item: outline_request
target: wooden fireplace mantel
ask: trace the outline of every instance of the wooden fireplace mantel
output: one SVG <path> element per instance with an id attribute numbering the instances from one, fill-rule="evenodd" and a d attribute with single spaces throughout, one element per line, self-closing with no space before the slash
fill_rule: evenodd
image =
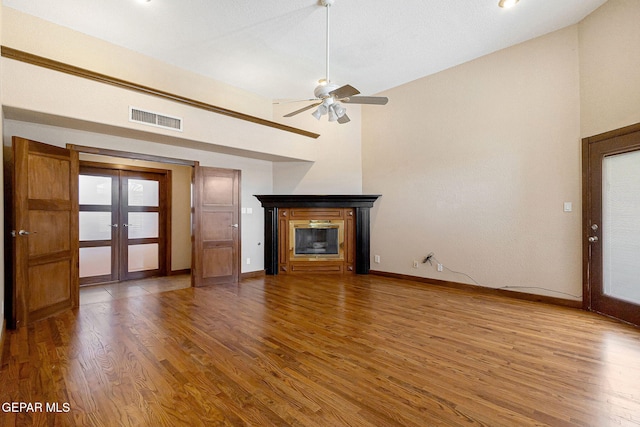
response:
<path id="1" fill-rule="evenodd" d="M 264 208 L 265 235 L 265 257 L 264 261 L 266 274 L 273 275 L 278 274 L 279 256 L 279 210 L 295 208 L 352 208 L 355 216 L 355 274 L 368 274 L 370 267 L 370 209 L 381 195 L 255 195 Z"/>

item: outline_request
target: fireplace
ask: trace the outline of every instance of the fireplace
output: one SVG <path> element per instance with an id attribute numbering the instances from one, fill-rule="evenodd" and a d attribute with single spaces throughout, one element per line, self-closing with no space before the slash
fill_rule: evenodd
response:
<path id="1" fill-rule="evenodd" d="M 346 274 L 368 274 L 370 265 L 369 240 L 369 212 L 378 195 L 256 195 L 264 207 L 265 223 L 265 269 L 267 274 L 325 273 Z"/>
<path id="2" fill-rule="evenodd" d="M 344 249 L 344 220 L 322 220 L 313 219 L 309 220 L 289 220 L 289 243 L 290 257 L 296 260 L 320 261 L 325 260 L 342 260 L 345 258 Z"/>

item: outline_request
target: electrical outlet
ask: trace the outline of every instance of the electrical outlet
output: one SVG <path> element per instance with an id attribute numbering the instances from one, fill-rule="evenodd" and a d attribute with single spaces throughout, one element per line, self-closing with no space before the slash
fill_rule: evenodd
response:
<path id="1" fill-rule="evenodd" d="M 414 260 L 413 263 L 413 268 L 416 268 L 416 270 L 419 266 L 419 262 L 416 260 Z"/>
<path id="2" fill-rule="evenodd" d="M 380 263 L 381 261 L 380 255 L 374 255 L 374 263 Z"/>
<path id="3" fill-rule="evenodd" d="M 247 265 L 251 264 L 251 260 L 250 258 L 246 258 L 246 263 Z"/>
<path id="4" fill-rule="evenodd" d="M 443 264 L 438 263 L 437 266 L 437 270 L 438 272 L 442 272 L 443 270 Z"/>

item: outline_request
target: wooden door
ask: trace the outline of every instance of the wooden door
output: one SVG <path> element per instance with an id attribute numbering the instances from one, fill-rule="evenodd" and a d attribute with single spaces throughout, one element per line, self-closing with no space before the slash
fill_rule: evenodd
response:
<path id="1" fill-rule="evenodd" d="M 78 305 L 78 179 L 79 165 L 77 152 L 13 136 L 14 181 L 13 194 L 13 228 L 15 236 L 13 240 L 13 286 L 15 298 L 15 326 L 26 325 L 50 315 Z"/>
<path id="2" fill-rule="evenodd" d="M 119 170 L 89 165 L 80 161 L 79 190 L 79 286 L 116 281 L 119 279 L 118 272 L 120 248 L 119 241 L 119 229 L 120 225 L 119 216 Z"/>
<path id="3" fill-rule="evenodd" d="M 584 262 L 585 266 L 584 279 L 584 305 L 586 309 L 617 318 L 636 325 L 640 325 L 640 253 L 640 124 L 628 128 L 585 139 L 583 143 L 583 161 L 585 198 L 584 219 Z"/>
<path id="4" fill-rule="evenodd" d="M 228 283 L 237 283 L 240 273 L 240 244 L 239 199 L 240 171 L 203 167 L 196 165 L 194 169 L 194 213 L 192 282 L 194 286 Z"/>
<path id="5" fill-rule="evenodd" d="M 167 176 L 170 172 L 161 173 L 124 170 L 120 172 L 120 269 L 119 276 L 120 280 L 127 280 L 166 275 L 167 231 L 167 217 L 170 211 L 170 204 L 167 189 Z"/>

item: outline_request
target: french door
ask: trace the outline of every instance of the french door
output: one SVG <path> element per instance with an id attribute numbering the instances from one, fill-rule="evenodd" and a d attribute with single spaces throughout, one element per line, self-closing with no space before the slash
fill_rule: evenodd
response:
<path id="1" fill-rule="evenodd" d="M 640 125 L 633 126 L 583 140 L 583 155 L 584 185 L 586 202 L 584 212 L 584 244 L 585 274 L 584 304 L 586 309 L 601 313 L 640 326 Z"/>
<path id="2" fill-rule="evenodd" d="M 170 171 L 145 169 L 135 170 L 104 166 L 93 163 L 81 163 L 79 181 L 79 236 L 80 240 L 79 271 L 81 285 L 104 282 L 136 279 L 145 277 L 166 275 L 168 260 L 167 240 L 169 223 L 168 217 L 169 213 L 168 198 Z"/>

